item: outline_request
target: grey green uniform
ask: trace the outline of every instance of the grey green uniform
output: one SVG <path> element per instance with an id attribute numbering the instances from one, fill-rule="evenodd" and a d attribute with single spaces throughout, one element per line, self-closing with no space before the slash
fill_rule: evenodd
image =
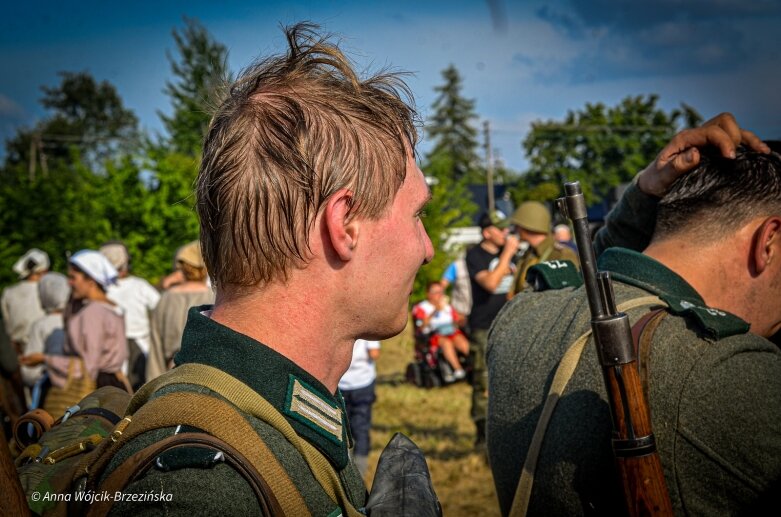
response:
<path id="1" fill-rule="evenodd" d="M 175 358 L 176 364 L 199 363 L 219 368 L 250 386 L 284 415 L 299 435 L 317 447 L 329 460 L 339 475 L 346 493 L 356 508 L 363 508 L 366 500 L 366 488 L 358 471 L 348 457 L 348 448 L 352 440 L 344 414 L 344 404 L 340 393 L 332 394 L 317 380 L 286 358 L 258 342 L 219 324 L 199 312 L 210 307 L 191 308 L 180 351 Z M 179 452 L 164 453 L 143 478 L 127 487 L 126 493 L 164 492 L 172 494 L 172 502 L 117 503 L 112 510 L 113 515 L 248 515 L 260 515 L 260 510 L 253 491 L 241 475 L 222 461 L 214 461 L 214 455 L 194 448 Z M 278 431 L 256 418 L 245 414 L 246 419 L 270 447 L 299 490 L 312 514 L 316 516 L 339 515 L 339 508 L 331 501 L 312 475 L 305 461 L 294 448 Z M 145 433 L 121 449 L 108 467 L 108 473 L 131 454 L 174 433 L 177 429 L 169 428 Z M 292 392 L 294 384 L 326 405 L 313 405 Z M 207 389 L 175 384 L 161 390 L 160 394 L 189 389 L 210 393 Z"/>
<path id="2" fill-rule="evenodd" d="M 608 249 L 599 259 L 600 269 L 612 271 L 617 303 L 655 293 L 672 306 L 655 333 L 648 365 L 650 406 L 655 434 L 675 514 L 707 515 L 744 513 L 781 496 L 777 488 L 781 473 L 781 350 L 764 338 L 748 333 L 748 324 L 733 315 L 706 307 L 698 293 L 679 276 L 653 259 L 626 249 Z M 521 470 L 554 371 L 566 348 L 589 327 L 589 311 L 583 287 L 520 294 L 504 307 L 490 331 L 487 356 L 489 372 L 489 406 L 488 439 L 489 453 L 502 513 L 509 511 Z M 553 415 L 540 454 L 530 506 L 529 515 L 622 514 L 622 495 L 618 486 L 610 446 L 610 418 L 600 366 L 590 342 Z M 634 191 L 611 218 L 606 232 L 597 238 L 600 247 L 621 242 L 640 248 L 647 244 L 649 218 L 653 218 L 654 202 Z M 620 226 L 620 219 L 640 210 L 640 218 L 623 219 L 639 226 L 636 232 Z M 629 310 L 630 321 L 636 321 L 648 308 Z"/>

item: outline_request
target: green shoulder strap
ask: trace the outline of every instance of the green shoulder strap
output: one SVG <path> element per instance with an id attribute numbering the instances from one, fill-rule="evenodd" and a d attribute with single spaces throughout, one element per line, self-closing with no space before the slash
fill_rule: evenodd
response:
<path id="1" fill-rule="evenodd" d="M 155 391 L 172 384 L 192 384 L 205 387 L 219 394 L 240 410 L 264 421 L 276 429 L 293 445 L 306 461 L 315 478 L 333 501 L 337 504 L 350 516 L 358 517 L 363 516 L 351 503 L 345 493 L 338 475 L 328 460 L 312 445 L 297 434 L 285 417 L 255 391 L 234 377 L 219 369 L 206 365 L 194 363 L 186 363 L 153 380 L 141 387 L 128 405 L 127 415 L 132 415 L 144 404 Z M 216 433 L 217 438 L 223 437 Z"/>

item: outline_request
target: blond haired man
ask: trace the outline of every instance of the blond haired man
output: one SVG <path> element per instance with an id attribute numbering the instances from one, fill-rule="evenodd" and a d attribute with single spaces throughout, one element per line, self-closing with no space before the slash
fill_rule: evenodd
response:
<path id="1" fill-rule="evenodd" d="M 379 340 L 395 335 L 406 326 L 409 297 L 418 268 L 433 257 L 433 248 L 419 215 L 431 195 L 413 154 L 417 138 L 412 108 L 402 100 L 408 89 L 394 74 L 359 80 L 341 51 L 304 24 L 286 30 L 289 47 L 286 55 L 272 57 L 248 69 L 236 82 L 214 116 L 207 135 L 197 185 L 197 209 L 200 217 L 202 251 L 217 295 L 214 307 L 191 308 L 175 365 L 203 364 L 221 370 L 243 383 L 274 407 L 294 430 L 298 438 L 316 448 L 336 473 L 346 498 L 335 502 L 313 475 L 298 449 L 274 427 L 251 415 L 244 415 L 254 431 L 267 444 L 312 515 L 343 515 L 366 505 L 366 490 L 358 470 L 347 458 L 351 440 L 337 384 L 350 365 L 355 339 Z M 170 500 L 114 504 L 115 513 L 141 513 L 247 515 L 274 513 L 273 504 L 265 509 L 245 477 L 213 453 L 185 449 L 159 455 L 152 468 L 125 489 L 125 494 L 161 490 L 172 495 Z M 125 447 L 133 452 L 178 431 L 174 426 L 158 436 L 144 435 Z M 281 504 L 286 494 L 274 493 Z"/>

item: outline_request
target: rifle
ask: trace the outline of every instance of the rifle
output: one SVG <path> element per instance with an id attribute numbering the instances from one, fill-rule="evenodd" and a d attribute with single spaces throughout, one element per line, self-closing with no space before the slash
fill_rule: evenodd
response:
<path id="1" fill-rule="evenodd" d="M 573 222 L 574 232 L 591 315 L 591 324 L 608 396 L 613 430 L 612 435 L 612 447 L 624 494 L 626 507 L 629 515 L 672 515 L 672 507 L 651 425 L 650 412 L 642 387 L 628 315 L 617 311 L 609 272 L 598 272 L 588 224 L 586 205 L 579 182 L 565 183 L 565 197 L 557 200 L 558 209 Z"/>

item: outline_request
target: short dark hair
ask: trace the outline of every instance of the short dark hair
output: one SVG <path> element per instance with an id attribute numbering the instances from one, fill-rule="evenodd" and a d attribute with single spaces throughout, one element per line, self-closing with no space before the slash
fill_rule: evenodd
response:
<path id="1" fill-rule="evenodd" d="M 728 159 L 712 153 L 703 153 L 700 165 L 693 171 L 678 178 L 659 204 L 658 209 L 654 239 L 663 239 L 681 233 L 698 232 L 706 239 L 716 238 L 737 230 L 752 218 L 774 214 L 781 215 L 781 155 L 773 152 L 766 154 L 739 148 L 735 159 Z"/>

